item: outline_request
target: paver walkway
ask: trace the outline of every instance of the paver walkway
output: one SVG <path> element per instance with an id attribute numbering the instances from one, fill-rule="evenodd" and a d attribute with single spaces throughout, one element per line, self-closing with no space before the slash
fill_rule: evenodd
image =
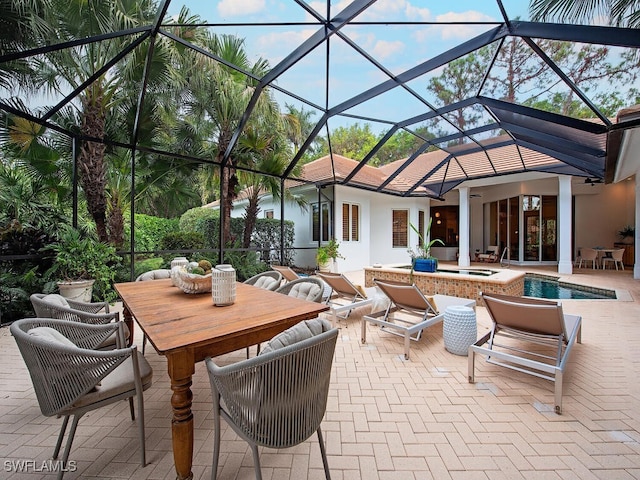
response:
<path id="1" fill-rule="evenodd" d="M 411 347 L 411 360 L 403 361 L 401 340 L 369 327 L 368 344 L 360 345 L 360 311 L 340 325 L 327 412 L 323 426 L 333 480 L 490 479 L 640 479 L 640 282 L 629 272 L 578 270 L 570 277 L 573 282 L 626 290 L 628 300 L 564 301 L 565 311 L 583 316 L 583 343 L 575 347 L 565 380 L 562 416 L 552 413 L 553 389 L 551 382 L 486 364 L 483 359 L 477 359 L 476 385 L 467 384 L 467 358 L 450 354 L 444 349 L 440 324 L 427 330 L 422 339 Z M 165 360 L 150 349 L 146 354 L 154 369 L 154 386 L 145 393 L 148 467 L 139 468 L 136 425 L 130 420 L 126 401 L 87 415 L 81 420 L 70 458 L 77 462 L 77 471 L 67 473 L 64 479 L 174 479 L 170 432 L 170 394 Z M 45 464 L 53 449 L 61 420 L 41 416 L 28 374 L 7 327 L 0 328 L 0 479 L 53 479 L 55 474 L 35 470 Z M 264 479 L 324 479 L 316 436 L 299 446 L 282 451 L 261 450 Z M 210 388 L 204 365 L 199 364 L 193 381 L 195 427 L 194 479 L 210 478 L 212 441 Z M 249 448 L 224 426 L 219 480 L 253 479 L 253 464 Z M 489 320 L 484 308 L 478 307 L 479 336 L 488 330 Z M 244 351 L 225 356 L 221 361 L 233 362 L 244 358 Z M 13 473 L 17 461 L 26 461 L 29 472 Z M 349 275 L 358 282 L 360 271 Z M 143 341 L 137 330 L 136 343 Z"/>

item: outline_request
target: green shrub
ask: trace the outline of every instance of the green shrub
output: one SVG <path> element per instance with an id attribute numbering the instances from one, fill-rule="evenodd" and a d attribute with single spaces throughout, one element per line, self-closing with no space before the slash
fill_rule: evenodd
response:
<path id="1" fill-rule="evenodd" d="M 135 214 L 135 250 L 140 252 L 160 250 L 160 242 L 163 237 L 168 234 L 179 230 L 179 220 L 175 218 L 169 219 L 142 214 Z M 126 244 L 128 246 L 130 242 L 130 222 L 126 222 L 125 228 Z"/>
<path id="2" fill-rule="evenodd" d="M 179 219 L 179 229 L 185 231 L 200 231 L 197 227 L 198 222 L 204 219 L 219 219 L 219 211 L 209 208 L 197 207 L 186 211 Z"/>
<path id="3" fill-rule="evenodd" d="M 294 229 L 294 222 L 284 220 L 284 258 L 280 259 L 280 249 L 281 245 L 280 238 L 280 219 L 258 219 L 252 237 L 252 242 L 259 251 L 263 262 L 270 263 L 277 263 L 283 265 L 290 265 L 293 261 L 293 248 L 295 234 Z"/>
<path id="4" fill-rule="evenodd" d="M 202 249 L 205 247 L 204 242 L 204 238 L 201 233 L 194 231 L 173 231 L 163 236 L 160 241 L 159 250 L 172 250 L 181 251 Z"/>

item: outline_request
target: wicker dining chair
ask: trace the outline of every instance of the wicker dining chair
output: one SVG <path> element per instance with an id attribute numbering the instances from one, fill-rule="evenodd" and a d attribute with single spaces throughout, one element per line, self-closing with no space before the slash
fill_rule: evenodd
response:
<path id="1" fill-rule="evenodd" d="M 302 277 L 291 281 L 283 285 L 276 290 L 277 293 L 281 293 L 290 296 L 314 302 L 321 302 L 322 300 L 324 289 L 324 285 L 323 281 L 317 278 L 309 277 Z"/>
<path id="2" fill-rule="evenodd" d="M 212 480 L 217 478 L 220 449 L 220 418 L 224 419 L 241 438 L 248 442 L 252 449 L 256 480 L 262 480 L 258 450 L 258 446 L 278 449 L 292 447 L 305 441 L 316 431 L 320 447 L 326 479 L 331 479 L 320 425 L 325 413 L 333 359 L 338 332 L 324 319 L 314 319 L 301 322 L 273 338 L 258 356 L 226 366 L 218 366 L 212 358 L 206 359 L 212 391 L 214 422 L 214 443 Z"/>
<path id="3" fill-rule="evenodd" d="M 61 480 L 66 470 L 70 451 L 80 418 L 88 412 L 124 399 L 129 399 L 132 420 L 135 420 L 133 398 L 137 397 L 138 417 L 137 421 L 140 441 L 140 458 L 142 467 L 146 465 L 144 424 L 144 410 L 143 391 L 149 388 L 152 382 L 152 368 L 135 347 L 124 347 L 124 324 L 120 322 L 98 325 L 91 325 L 73 321 L 36 318 L 16 320 L 9 328 L 16 342 L 30 374 L 41 412 L 45 416 L 60 416 L 64 417 L 52 459 L 57 460 L 70 417 L 73 417 L 57 479 Z M 118 340 L 116 349 L 104 351 L 94 349 L 114 333 Z"/>
<path id="4" fill-rule="evenodd" d="M 274 270 L 266 271 L 256 275 L 246 280 L 244 283 L 268 290 L 274 291 L 281 285 L 282 279 L 282 274 Z"/>
<path id="5" fill-rule="evenodd" d="M 35 293 L 29 297 L 37 318 L 48 318 L 73 321 L 89 324 L 105 324 L 113 322 L 120 322 L 120 317 L 119 312 L 109 312 L 109 302 L 81 302 L 65 298 L 58 294 L 47 294 Z M 104 340 L 105 341 L 96 348 L 100 349 L 110 349 L 115 348 L 117 342 L 116 335 L 114 332 L 111 336 Z M 129 341 L 130 333 L 128 328 L 122 321 L 124 330 L 125 340 Z"/>

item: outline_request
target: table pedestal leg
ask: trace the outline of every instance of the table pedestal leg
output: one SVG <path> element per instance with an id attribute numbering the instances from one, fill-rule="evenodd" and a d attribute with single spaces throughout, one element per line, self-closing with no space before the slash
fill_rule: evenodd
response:
<path id="1" fill-rule="evenodd" d="M 193 480 L 193 474 L 191 470 L 192 464 L 194 440 L 194 434 L 193 415 L 191 410 L 193 394 L 190 388 L 192 384 L 192 375 L 194 371 L 194 365 L 192 360 L 189 367 L 189 362 L 184 359 L 175 359 L 169 358 L 169 374 L 171 378 L 171 388 L 173 392 L 171 403 L 173 412 L 172 425 L 172 441 L 175 467 L 177 480 Z M 183 360 L 181 362 L 175 360 Z"/>

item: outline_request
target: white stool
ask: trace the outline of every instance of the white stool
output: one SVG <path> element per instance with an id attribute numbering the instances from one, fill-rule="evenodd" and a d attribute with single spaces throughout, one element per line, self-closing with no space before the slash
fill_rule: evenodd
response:
<path id="1" fill-rule="evenodd" d="M 451 353 L 458 355 L 468 355 L 468 347 L 477 341 L 477 332 L 476 313 L 472 308 L 463 306 L 450 306 L 445 309 L 443 324 L 443 333 L 445 348 Z"/>

